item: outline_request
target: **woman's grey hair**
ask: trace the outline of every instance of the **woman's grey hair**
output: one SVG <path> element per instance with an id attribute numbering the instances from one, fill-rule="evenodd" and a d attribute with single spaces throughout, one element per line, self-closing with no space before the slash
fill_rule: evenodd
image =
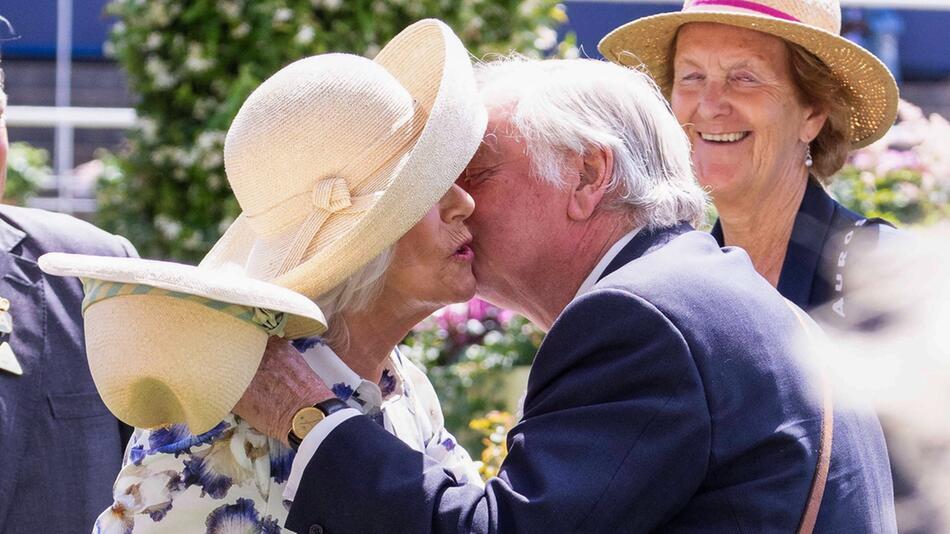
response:
<path id="1" fill-rule="evenodd" d="M 686 221 L 696 224 L 703 218 L 708 197 L 698 184 L 693 173 L 688 139 L 654 82 L 645 73 L 602 61 L 587 59 L 557 60 L 532 60 L 518 54 L 476 65 L 476 76 L 483 100 L 490 109 L 508 108 L 510 123 L 525 142 L 533 173 L 536 178 L 559 187 L 565 187 L 566 158 L 579 156 L 592 149 L 611 149 L 614 163 L 606 208 L 625 212 L 635 226 L 651 228 L 667 226 Z"/>
<path id="2" fill-rule="evenodd" d="M 349 332 L 342 314 L 363 311 L 378 297 L 385 283 L 385 275 L 392 261 L 395 245 L 387 248 L 362 268 L 339 285 L 314 299 L 327 319 L 328 329 L 323 338 L 338 354 L 346 351 L 349 341 Z"/>

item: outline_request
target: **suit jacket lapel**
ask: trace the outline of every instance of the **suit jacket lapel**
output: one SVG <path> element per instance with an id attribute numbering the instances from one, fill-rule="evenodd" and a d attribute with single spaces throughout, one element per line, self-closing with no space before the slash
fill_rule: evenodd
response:
<path id="1" fill-rule="evenodd" d="M 4 473 L 0 480 L 0 529 L 10 507 L 16 504 L 9 501 L 17 481 L 16 468 L 24 459 L 26 445 L 29 440 L 27 432 L 32 426 L 29 421 L 36 416 L 35 410 L 42 408 L 42 363 L 45 351 L 46 304 L 43 291 L 42 272 L 32 258 L 24 257 L 21 244 L 27 235 L 0 216 L 0 295 L 10 302 L 9 312 L 12 316 L 13 330 L 11 334 L 2 338 L 10 345 L 23 370 L 23 375 L 19 376 L 0 370 L 0 465 L 4 466 Z"/>
<path id="2" fill-rule="evenodd" d="M 808 310 L 822 251 L 835 210 L 834 202 L 822 188 L 810 178 L 794 221 L 793 230 L 787 248 L 777 288 L 782 295 L 803 309 Z M 724 237 L 720 222 L 718 219 L 710 232 L 722 248 L 724 245 Z"/>
<path id="3" fill-rule="evenodd" d="M 652 230 L 642 229 L 617 255 L 608 265 L 600 277 L 598 281 L 630 262 L 664 245 L 680 235 L 693 230 L 692 226 L 687 223 L 681 223 L 673 226 L 660 228 Z"/>
<path id="4" fill-rule="evenodd" d="M 806 310 L 810 308 L 811 297 L 821 257 L 822 249 L 825 243 L 835 209 L 834 202 L 821 187 L 810 179 L 797 214 L 786 252 L 777 288 L 780 293 L 801 308 Z"/>

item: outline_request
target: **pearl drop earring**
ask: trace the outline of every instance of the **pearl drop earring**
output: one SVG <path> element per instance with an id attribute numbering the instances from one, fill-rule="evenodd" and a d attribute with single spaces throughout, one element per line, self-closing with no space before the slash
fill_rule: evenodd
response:
<path id="1" fill-rule="evenodd" d="M 814 163 L 811 152 L 810 143 L 806 146 L 806 152 L 805 159 L 804 163 L 807 168 L 811 168 L 812 167 Z"/>

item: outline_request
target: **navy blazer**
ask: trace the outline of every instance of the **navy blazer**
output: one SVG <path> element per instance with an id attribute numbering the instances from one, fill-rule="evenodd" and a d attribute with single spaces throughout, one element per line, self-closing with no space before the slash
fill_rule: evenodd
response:
<path id="1" fill-rule="evenodd" d="M 86 361 L 81 308 L 83 293 L 79 280 L 45 275 L 35 261 L 46 252 L 56 251 L 115 256 L 136 255 L 128 241 L 106 233 L 85 222 L 61 214 L 0 205 L 0 296 L 9 300 L 13 326 L 12 335 L 1 338 L 9 342 L 24 371 L 22 377 L 0 370 L 0 531 L 6 534 L 29 533 L 89 533 L 96 517 L 113 502 L 111 490 L 131 428 L 119 423 L 108 411 L 96 391 Z"/>
<path id="2" fill-rule="evenodd" d="M 868 255 L 876 250 L 882 241 L 894 238 L 900 234 L 889 222 L 878 218 L 867 218 L 848 209 L 833 199 L 814 178 L 809 178 L 806 190 L 796 215 L 777 287 L 781 294 L 807 312 L 824 326 L 833 326 L 840 329 L 862 329 L 873 328 L 880 317 L 865 317 L 847 305 L 846 298 L 850 276 L 863 267 L 867 269 Z M 721 223 L 717 220 L 711 232 L 721 246 L 725 245 Z"/>
<path id="3" fill-rule="evenodd" d="M 286 524 L 296 532 L 356 533 L 389 532 L 491 533 L 794 532 L 799 524 L 816 467 L 822 416 L 818 387 L 796 362 L 793 346 L 802 326 L 781 296 L 755 271 L 745 251 L 735 248 L 721 249 L 710 235 L 682 226 L 638 234 L 608 266 L 607 273 L 590 292 L 574 300 L 558 317 L 542 344 L 531 369 L 522 421 L 508 434 L 509 453 L 498 475 L 483 488 L 462 484 L 363 416 L 350 418 L 329 434 L 306 467 Z M 875 416 L 836 404 L 831 468 L 815 532 L 896 532 L 892 490 L 885 445 Z"/>

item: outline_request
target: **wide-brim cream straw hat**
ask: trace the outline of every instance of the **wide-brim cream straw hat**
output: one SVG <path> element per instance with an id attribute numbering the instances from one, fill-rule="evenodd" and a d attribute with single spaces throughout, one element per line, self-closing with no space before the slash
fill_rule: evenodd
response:
<path id="1" fill-rule="evenodd" d="M 645 17 L 616 28 L 601 40 L 597 49 L 610 61 L 629 66 L 644 66 L 668 97 L 671 91 L 672 46 L 678 30 L 683 24 L 695 22 L 714 22 L 758 31 L 779 37 L 802 47 L 823 61 L 830 69 L 846 92 L 851 106 L 851 148 L 862 148 L 882 137 L 895 121 L 898 107 L 898 89 L 893 76 L 884 64 L 865 49 L 839 36 L 841 25 L 841 13 L 839 0 L 686 0 L 681 11 Z"/>
<path id="2" fill-rule="evenodd" d="M 81 278 L 86 293 L 83 304 L 84 329 L 89 369 L 104 403 L 121 421 L 144 429 L 184 422 L 195 435 L 211 429 L 230 412 L 253 379 L 269 336 L 296 337 L 285 330 L 291 317 L 310 334 L 326 330 L 326 320 L 315 302 L 291 290 L 236 274 L 175 263 L 132 258 L 122 258 L 50 253 L 39 258 L 40 269 L 49 274 Z"/>
<path id="3" fill-rule="evenodd" d="M 260 85 L 245 101 L 229 129 L 225 145 L 225 165 L 228 179 L 243 211 L 203 261 L 202 266 L 237 266 L 250 276 L 275 283 L 315 298 L 339 285 L 408 232 L 451 187 L 478 148 L 487 125 L 487 114 L 478 96 L 469 54 L 459 40 L 443 22 L 425 19 L 409 26 L 384 47 L 374 60 L 347 54 L 328 54 L 303 59 L 286 66 Z"/>

